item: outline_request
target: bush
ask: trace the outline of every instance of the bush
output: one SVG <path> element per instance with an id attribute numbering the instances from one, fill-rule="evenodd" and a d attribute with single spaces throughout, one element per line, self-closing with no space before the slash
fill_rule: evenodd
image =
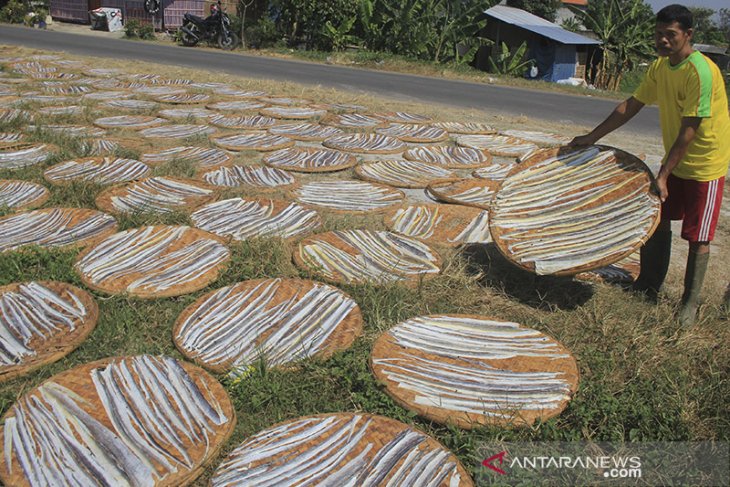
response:
<path id="1" fill-rule="evenodd" d="M 358 3 L 351 0 L 277 0 L 274 4 L 278 13 L 277 22 L 278 29 L 288 38 L 290 43 L 295 46 L 302 43 L 309 49 L 332 50 L 332 33 L 327 27 L 328 21 L 336 32 L 335 35 L 342 36 L 349 34 L 349 29 L 344 29 L 350 23 L 350 19 L 357 16 Z"/>
<path id="2" fill-rule="evenodd" d="M 638 87 L 643 79 L 647 71 L 647 68 L 642 66 L 626 72 L 623 74 L 620 85 L 620 90 L 621 92 L 630 94 L 634 92 Z"/>
<path id="3" fill-rule="evenodd" d="M 27 4 L 19 0 L 9 0 L 7 4 L 0 10 L 0 22 L 15 23 L 24 23 L 26 17 L 32 10 Z"/>
<path id="4" fill-rule="evenodd" d="M 275 46 L 281 39 L 281 37 L 274 22 L 269 17 L 262 17 L 257 23 L 245 29 L 245 38 L 247 47 L 258 49 Z"/>
<path id="5" fill-rule="evenodd" d="M 45 26 L 46 19 L 48 16 L 48 11 L 42 8 L 36 8 L 34 12 L 29 12 L 26 16 L 24 22 L 27 25 L 31 27 L 39 26 L 40 25 Z"/>
<path id="6" fill-rule="evenodd" d="M 132 39 L 138 38 L 144 40 L 150 40 L 155 39 L 155 35 L 154 26 L 149 23 L 143 23 L 136 19 L 129 19 L 124 24 L 125 37 Z"/>

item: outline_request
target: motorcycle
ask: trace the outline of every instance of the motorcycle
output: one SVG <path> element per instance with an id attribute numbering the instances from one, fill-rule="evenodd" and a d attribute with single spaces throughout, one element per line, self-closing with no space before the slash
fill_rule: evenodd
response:
<path id="1" fill-rule="evenodd" d="M 210 14 L 206 19 L 189 13 L 185 13 L 183 19 L 183 24 L 180 28 L 180 42 L 185 46 L 194 46 L 204 40 L 211 43 L 216 42 L 221 49 L 226 50 L 232 50 L 238 45 L 239 41 L 238 35 L 231 30 L 231 24 L 230 19 L 226 13 L 222 10 L 220 0 L 216 4 L 212 4 L 210 8 Z"/>

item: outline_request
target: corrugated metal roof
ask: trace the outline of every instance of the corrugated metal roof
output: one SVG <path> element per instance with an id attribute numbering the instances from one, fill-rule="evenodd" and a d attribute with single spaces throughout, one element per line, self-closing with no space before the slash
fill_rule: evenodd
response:
<path id="1" fill-rule="evenodd" d="M 497 5 L 485 11 L 485 14 L 509 24 L 517 26 L 564 44 L 591 45 L 599 44 L 601 42 L 566 30 L 553 23 L 520 9 L 505 6 L 501 5 Z"/>
<path id="2" fill-rule="evenodd" d="M 696 50 L 704 53 L 721 54 L 726 54 L 726 49 L 722 47 L 712 45 L 704 44 L 694 44 L 693 47 Z"/>

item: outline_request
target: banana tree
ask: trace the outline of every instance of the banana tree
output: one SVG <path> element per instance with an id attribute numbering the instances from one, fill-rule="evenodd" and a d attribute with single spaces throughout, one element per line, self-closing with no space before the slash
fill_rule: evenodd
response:
<path id="1" fill-rule="evenodd" d="M 490 57 L 488 61 L 490 66 L 490 71 L 496 74 L 511 76 L 520 76 L 527 68 L 533 64 L 533 59 L 525 59 L 528 47 L 525 41 L 512 53 L 506 43 L 501 42 L 501 52 L 495 57 Z"/>
<path id="2" fill-rule="evenodd" d="M 649 58 L 653 51 L 653 43 L 652 39 L 654 23 L 654 17 L 649 6 L 642 0 L 597 0 L 590 3 L 585 11 L 575 8 L 571 8 L 576 16 L 586 28 L 594 32 L 602 42 L 601 46 L 603 57 L 598 67 L 598 71 L 595 81 L 596 86 L 603 89 L 616 90 L 619 86 L 624 72 L 631 69 L 637 61 Z"/>

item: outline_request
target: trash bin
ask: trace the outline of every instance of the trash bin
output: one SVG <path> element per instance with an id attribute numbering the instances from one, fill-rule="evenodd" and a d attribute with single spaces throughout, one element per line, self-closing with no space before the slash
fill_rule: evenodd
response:
<path id="1" fill-rule="evenodd" d="M 121 8 L 102 7 L 97 9 L 89 11 L 92 30 L 107 30 L 111 32 L 119 31 L 123 29 Z"/>
<path id="2" fill-rule="evenodd" d="M 95 10 L 89 11 L 89 15 L 91 24 L 91 30 L 108 30 L 108 25 L 106 13 L 100 8 Z"/>

